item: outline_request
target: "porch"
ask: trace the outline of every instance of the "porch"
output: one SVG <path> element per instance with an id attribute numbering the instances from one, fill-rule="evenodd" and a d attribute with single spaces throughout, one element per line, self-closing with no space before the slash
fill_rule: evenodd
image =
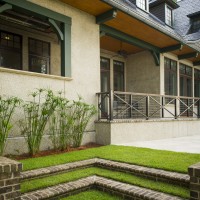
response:
<path id="1" fill-rule="evenodd" d="M 106 145 L 109 144 L 124 144 L 134 142 L 155 140 L 172 138 L 196 135 L 200 135 L 199 131 L 200 125 L 199 121 L 200 113 L 200 98 L 177 96 L 163 95 L 139 93 L 120 92 L 114 91 L 97 93 L 98 99 L 98 121 L 96 121 L 96 139 L 98 143 Z"/>

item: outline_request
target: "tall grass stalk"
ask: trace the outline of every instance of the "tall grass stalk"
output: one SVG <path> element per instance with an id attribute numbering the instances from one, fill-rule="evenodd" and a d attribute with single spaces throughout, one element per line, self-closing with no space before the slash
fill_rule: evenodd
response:
<path id="1" fill-rule="evenodd" d="M 11 120 L 13 115 L 16 108 L 20 103 L 21 100 L 16 97 L 12 97 L 4 99 L 0 95 L 0 155 L 4 155 L 3 154 L 6 144 L 6 140 L 7 142 L 8 135 L 10 131 L 13 126 L 11 123 Z"/>
<path id="2" fill-rule="evenodd" d="M 69 115 L 69 111 L 71 107 L 69 104 L 69 101 L 66 99 L 61 97 L 59 100 L 59 103 L 56 110 L 50 119 L 50 127 L 49 132 L 50 134 L 50 138 L 53 144 L 55 150 L 60 150 L 62 151 L 69 148 L 71 141 L 71 124 L 72 126 L 71 116 Z"/>
<path id="3" fill-rule="evenodd" d="M 52 90 L 38 89 L 37 90 L 37 91 L 32 93 L 31 95 L 33 99 L 33 101 L 28 102 L 24 103 L 23 107 L 24 115 L 24 119 L 20 121 L 22 134 L 23 134 L 28 145 L 28 148 L 30 155 L 35 155 L 33 154 L 39 153 L 38 152 L 40 148 L 42 137 L 44 135 L 44 131 L 47 123 L 50 117 L 54 112 L 58 104 L 58 97 L 57 97 L 53 94 Z"/>
<path id="4" fill-rule="evenodd" d="M 94 105 L 90 105 L 84 102 L 82 98 L 80 96 L 78 100 L 79 101 L 73 101 L 73 105 L 71 109 L 72 132 L 73 146 L 75 147 L 79 147 L 81 144 L 83 137 L 84 132 L 89 121 L 96 113 L 97 112 L 95 107 Z"/>

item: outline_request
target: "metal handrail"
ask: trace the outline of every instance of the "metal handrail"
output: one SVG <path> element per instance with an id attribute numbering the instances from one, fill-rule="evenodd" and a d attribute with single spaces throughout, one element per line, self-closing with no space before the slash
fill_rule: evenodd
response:
<path id="1" fill-rule="evenodd" d="M 131 118 L 135 118 L 135 115 L 137 115 L 141 118 L 145 118 L 148 119 L 154 117 L 164 118 L 174 118 L 176 119 L 182 117 L 193 117 L 200 118 L 200 98 L 196 97 L 175 96 L 169 95 L 152 94 L 138 93 L 129 92 L 113 91 L 112 90 L 108 92 L 101 92 L 97 93 L 98 97 L 99 119 L 105 119 L 109 120 L 125 118 L 129 119 Z M 175 108 L 172 110 L 170 110 L 169 105 L 173 105 L 171 106 Z M 169 115 L 168 117 L 165 115 Z"/>

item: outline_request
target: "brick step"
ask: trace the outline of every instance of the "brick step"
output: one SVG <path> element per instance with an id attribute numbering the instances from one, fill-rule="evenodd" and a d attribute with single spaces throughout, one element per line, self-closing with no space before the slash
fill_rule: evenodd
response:
<path id="1" fill-rule="evenodd" d="M 21 179 L 24 180 L 37 178 L 51 175 L 65 172 L 70 171 L 77 169 L 91 167 L 99 167 L 109 169 L 126 172 L 131 173 L 135 175 L 151 179 L 157 181 L 161 181 L 170 183 L 182 186 L 189 187 L 189 183 L 190 179 L 189 175 L 180 173 L 172 172 L 167 171 L 158 169 L 145 167 L 126 163 L 124 163 L 108 160 L 97 158 L 93 158 L 95 159 L 91 159 L 64 164 L 50 167 L 27 171 L 21 173 Z"/>
<path id="2" fill-rule="evenodd" d="M 114 193 L 121 196 L 125 198 L 136 200 L 159 200 L 163 199 L 170 200 L 183 200 L 182 198 L 151 190 L 136 186 L 131 185 L 129 184 L 123 183 L 109 179 L 97 176 L 91 176 L 86 178 L 85 178 L 74 181 L 43 189 L 42 189 L 32 192 L 27 193 L 21 196 L 21 200 L 33 200 L 54 199 L 58 199 L 75 193 L 94 188 L 108 192 Z"/>

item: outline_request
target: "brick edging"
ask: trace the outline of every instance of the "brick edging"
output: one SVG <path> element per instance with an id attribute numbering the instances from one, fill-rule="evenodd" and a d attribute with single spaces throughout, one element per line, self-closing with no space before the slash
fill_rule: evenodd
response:
<path id="1" fill-rule="evenodd" d="M 189 183 L 190 179 L 189 175 L 175 172 L 171 172 L 163 170 L 152 168 L 145 167 L 131 164 L 114 161 L 97 158 L 93 158 L 95 159 L 91 159 L 80 161 L 74 162 L 50 167 L 27 171 L 21 173 L 21 176 L 22 180 L 37 178 L 42 176 L 46 176 L 50 174 L 54 174 L 61 173 L 74 170 L 79 168 L 96 167 L 106 168 L 114 170 L 126 172 L 141 176 L 147 178 L 158 181 L 162 181 L 178 185 L 189 187 Z"/>
<path id="2" fill-rule="evenodd" d="M 21 196 L 21 200 L 35 200 L 52 199 L 53 197 L 57 197 L 66 195 L 67 196 L 71 193 L 78 190 L 79 191 L 86 188 L 94 187 L 101 190 L 111 192 L 124 197 L 127 198 L 135 200 L 136 197 L 137 199 L 138 200 L 159 200 L 163 199 L 172 200 L 183 200 L 182 198 L 163 193 L 140 187 L 131 185 L 126 183 L 123 183 L 106 178 L 98 176 L 91 176 L 89 177 L 66 183 L 57 185 L 57 186 L 50 187 L 32 192 L 27 193 Z"/>

